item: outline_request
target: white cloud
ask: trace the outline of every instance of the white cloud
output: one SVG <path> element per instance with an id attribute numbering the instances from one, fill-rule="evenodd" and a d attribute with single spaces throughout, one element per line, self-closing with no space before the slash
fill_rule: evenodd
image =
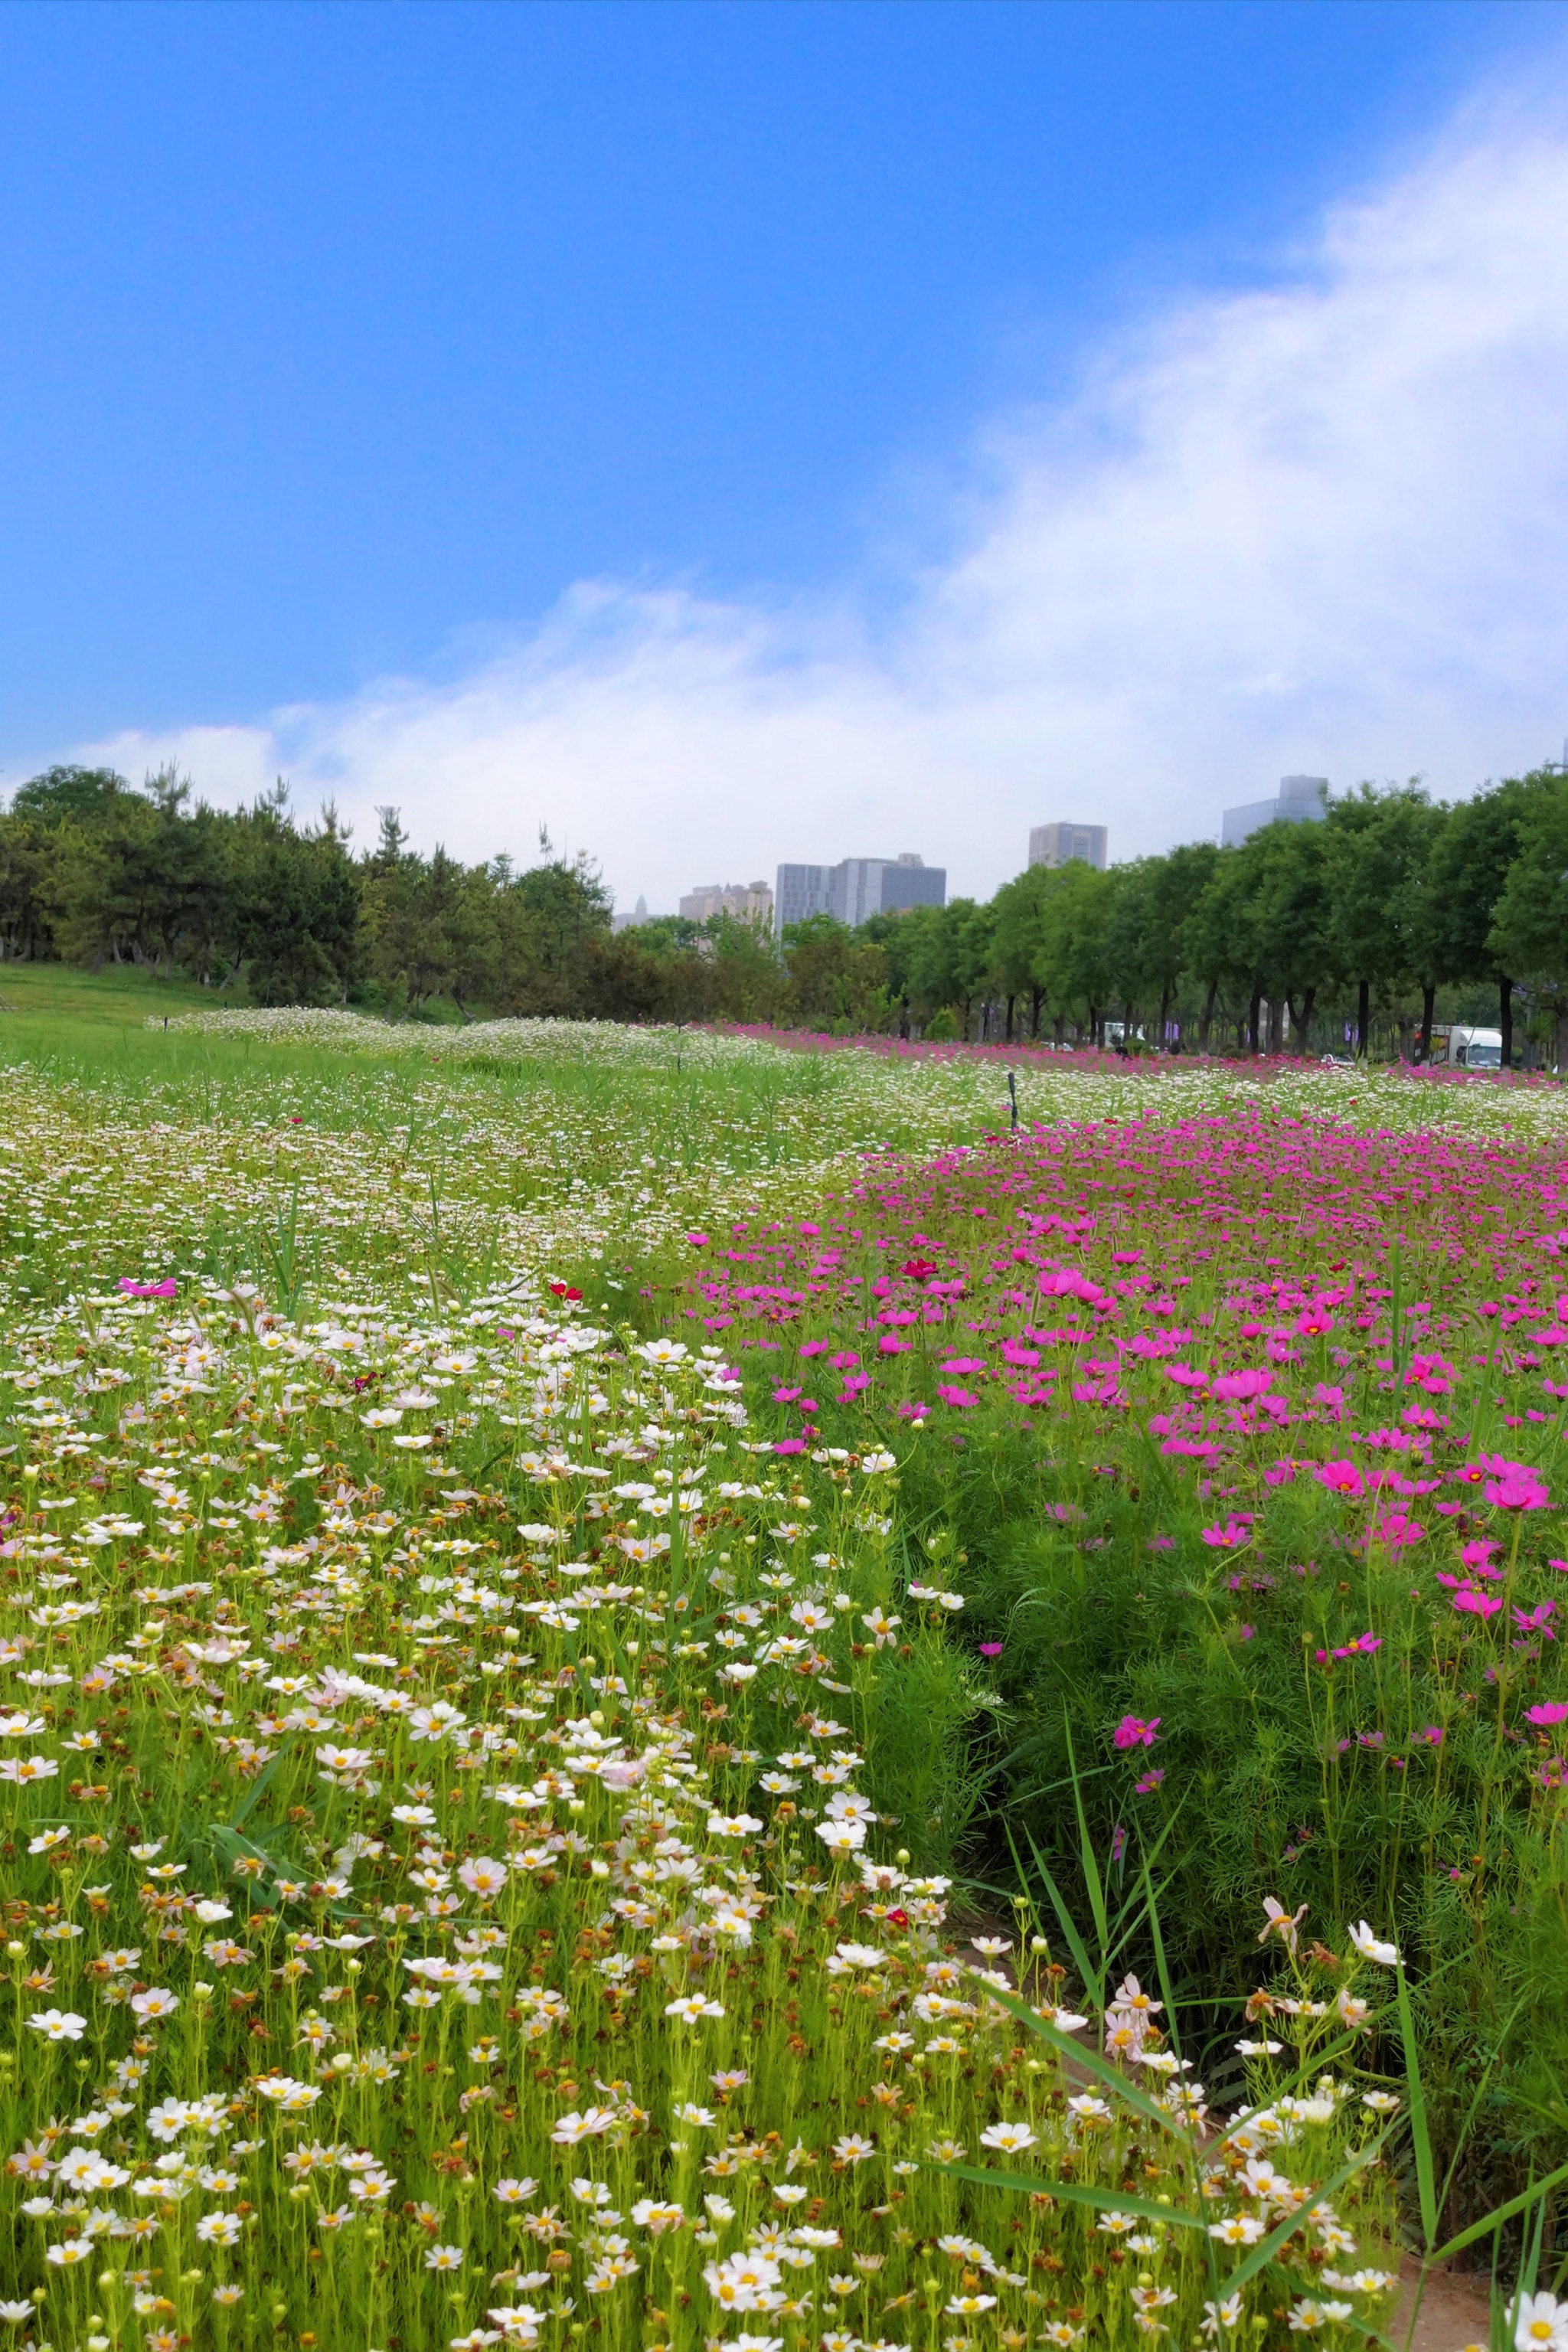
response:
<path id="1" fill-rule="evenodd" d="M 1500 102 L 1458 123 L 1428 154 L 1326 218 L 1263 292 L 1189 298 L 1099 358 L 1069 406 L 993 423 L 954 495 L 949 554 L 912 572 L 891 618 L 851 584 L 816 599 L 729 604 L 596 581 L 573 587 L 542 629 L 452 683 L 379 680 L 344 704 L 288 709 L 265 725 L 125 735 L 90 749 L 131 771 L 174 756 L 216 799 L 231 800 L 287 772 L 302 806 L 331 791 L 365 840 L 378 803 L 397 803 L 415 838 L 469 856 L 531 850 L 536 824 L 599 856 L 623 905 L 642 890 L 659 908 L 697 881 L 769 875 L 778 859 L 918 850 L 950 867 L 950 887 L 984 892 L 1023 863 L 1028 824 L 1060 815 L 1109 821 L 1115 855 L 1215 832 L 1222 804 L 1259 796 L 1281 772 L 1307 769 L 1342 782 L 1420 771 L 1445 793 L 1547 757 L 1568 725 L 1568 129 L 1543 123 L 1539 94 L 1531 115 Z"/>

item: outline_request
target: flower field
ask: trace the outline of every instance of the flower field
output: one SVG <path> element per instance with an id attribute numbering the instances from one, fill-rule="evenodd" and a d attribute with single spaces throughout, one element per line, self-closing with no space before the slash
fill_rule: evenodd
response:
<path id="1" fill-rule="evenodd" d="M 1363 2342 L 1390 2325 L 1402 2251 L 1502 2250 L 1525 2297 L 1498 2326 L 1543 2346 L 1568 2340 L 1549 2293 L 1564 2064 L 1561 1434 L 1568 1386 L 1568 1160 L 1555 1089 L 1455 1088 L 1295 1072 L 1268 1081 L 1031 1068 L 1015 1135 L 994 1063 L 782 1052 L 764 1042 L 521 1024 L 416 1045 L 279 1015 L 150 1039 L 139 1060 L 7 1071 L 0 1408 L 0 1843 L 11 1992 L 0 2041 L 4 2321 L 53 2352 L 300 2345 L 365 2352 L 499 2343 L 784 2352 Z"/>

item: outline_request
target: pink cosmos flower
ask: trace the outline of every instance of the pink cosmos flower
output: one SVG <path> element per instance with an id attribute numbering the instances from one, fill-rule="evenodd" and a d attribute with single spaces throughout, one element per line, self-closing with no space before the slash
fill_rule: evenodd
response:
<path id="1" fill-rule="evenodd" d="M 1526 1711 L 1525 1720 L 1534 1726 L 1542 1727 L 1553 1727 L 1568 1721 L 1568 1701 L 1551 1701 L 1538 1704 Z"/>
<path id="2" fill-rule="evenodd" d="M 140 1283 L 129 1277 L 121 1277 L 118 1286 L 121 1293 L 132 1297 L 145 1298 L 173 1298 L 178 1295 L 178 1283 L 172 1277 L 154 1283 Z"/>
<path id="3" fill-rule="evenodd" d="M 1358 1497 L 1364 1490 L 1362 1474 L 1354 1464 L 1347 1460 L 1331 1460 L 1318 1466 L 1314 1473 L 1317 1481 L 1333 1491 Z"/>
<path id="4" fill-rule="evenodd" d="M 1261 1396 L 1268 1390 L 1275 1376 L 1271 1370 L 1247 1370 L 1219 1375 L 1212 1383 L 1213 1395 L 1221 1402 L 1234 1402 Z"/>
<path id="5" fill-rule="evenodd" d="M 1144 1721 L 1130 1714 L 1123 1717 L 1113 1732 L 1113 1744 L 1118 1749 L 1126 1750 L 1140 1745 L 1152 1748 L 1154 1744 L 1161 1719 L 1157 1717 Z"/>
<path id="6" fill-rule="evenodd" d="M 1134 1793 L 1140 1795 L 1150 1793 L 1163 1783 L 1165 1774 L 1163 1769 L 1156 1768 L 1144 1774 L 1134 1785 Z"/>
<path id="7" fill-rule="evenodd" d="M 1521 1465 L 1511 1465 L 1506 1475 L 1488 1482 L 1484 1488 L 1485 1499 L 1496 1507 L 1528 1510 L 1545 1508 L 1549 1502 L 1549 1489 L 1538 1474 Z"/>
<path id="8" fill-rule="evenodd" d="M 951 1384 L 939 1384 L 936 1392 L 940 1401 L 951 1408 L 961 1410 L 972 1408 L 979 1402 L 977 1395 L 969 1390 Z"/>
<path id="9" fill-rule="evenodd" d="M 1503 1606 L 1501 1599 L 1466 1587 L 1454 1594 L 1451 1605 L 1458 1612 L 1480 1617 L 1484 1621 L 1498 1613 Z"/>
<path id="10" fill-rule="evenodd" d="M 1555 1610 L 1555 1603 L 1549 1600 L 1540 1603 L 1533 1611 L 1526 1612 L 1516 1607 L 1513 1612 L 1515 1623 L 1520 1632 L 1526 1634 L 1542 1633 L 1549 1640 L 1555 1640 L 1547 1622 Z"/>
<path id="11" fill-rule="evenodd" d="M 1224 1526 L 1205 1528 L 1202 1531 L 1202 1540 L 1211 1548 L 1233 1549 L 1250 1540 L 1251 1526 L 1247 1519 L 1232 1516 Z"/>

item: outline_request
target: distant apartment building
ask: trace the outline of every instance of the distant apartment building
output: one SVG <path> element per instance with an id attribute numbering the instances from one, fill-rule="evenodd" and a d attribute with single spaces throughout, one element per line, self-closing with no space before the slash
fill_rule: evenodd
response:
<path id="1" fill-rule="evenodd" d="M 772 923 L 775 898 L 765 880 L 760 879 L 745 885 L 722 885 L 700 886 L 681 898 L 678 909 L 681 918 L 702 923 L 720 914 L 727 914 L 735 919 Z"/>
<path id="2" fill-rule="evenodd" d="M 1277 797 L 1224 811 L 1222 824 L 1222 845 L 1237 847 L 1259 830 L 1271 824 L 1322 820 L 1325 816 L 1329 779 L 1307 775 L 1282 776 Z"/>
<path id="3" fill-rule="evenodd" d="M 1105 869 L 1108 860 L 1108 830 L 1106 826 L 1058 821 L 1030 829 L 1028 866 L 1055 868 L 1078 860 L 1098 869 Z"/>
<path id="4" fill-rule="evenodd" d="M 774 898 L 774 921 L 777 931 L 826 912 L 853 929 L 875 914 L 900 912 L 918 907 L 945 905 L 946 869 L 928 866 L 918 854 L 903 853 L 895 858 L 846 858 L 835 866 L 782 865 L 778 867 Z"/>

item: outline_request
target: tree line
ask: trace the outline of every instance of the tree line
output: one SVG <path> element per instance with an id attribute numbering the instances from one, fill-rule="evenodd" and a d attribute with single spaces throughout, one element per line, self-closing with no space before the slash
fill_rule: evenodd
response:
<path id="1" fill-rule="evenodd" d="M 1374 1030 L 1411 1055 L 1428 1055 L 1436 1011 L 1496 1021 L 1509 1062 L 1521 1037 L 1568 1067 L 1568 774 L 1547 767 L 1445 805 L 1414 783 L 1331 795 L 1323 821 L 1268 824 L 1235 849 L 1199 842 L 1100 871 L 1080 864 L 1026 870 L 993 897 L 874 918 L 855 931 L 818 916 L 775 939 L 764 929 L 721 915 L 702 925 L 668 917 L 616 931 L 608 895 L 590 860 L 556 856 L 543 833 L 535 864 L 499 857 L 475 866 L 411 849 L 395 810 L 383 810 L 375 844 L 356 853 L 331 805 L 312 823 L 295 818 L 283 783 L 234 813 L 213 809 L 171 770 L 134 788 L 113 771 L 56 766 L 18 788 L 0 820 L 0 958 L 138 966 L 265 1003 L 355 1003 L 405 1017 L 462 1019 L 513 1012 L 631 1020 L 728 1019 L 983 1040 L 1037 1039 L 1251 1052 L 1373 1044 Z"/>

